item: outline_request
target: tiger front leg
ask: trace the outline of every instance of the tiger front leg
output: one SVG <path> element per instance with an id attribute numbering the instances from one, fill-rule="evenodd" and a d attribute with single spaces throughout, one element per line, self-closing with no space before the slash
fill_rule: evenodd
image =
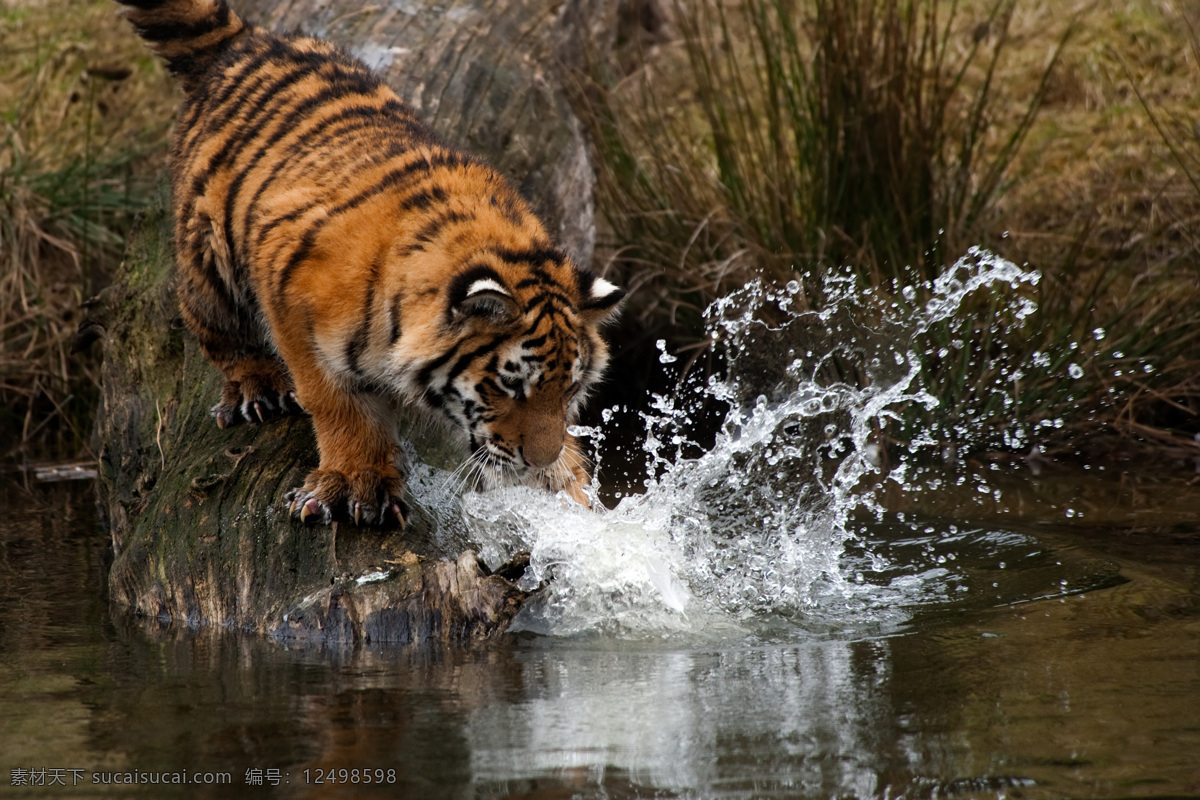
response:
<path id="1" fill-rule="evenodd" d="M 301 397 L 313 420 L 321 464 L 308 475 L 304 485 L 284 495 L 290 513 L 304 523 L 352 522 L 357 525 L 404 526 L 410 511 L 404 499 L 408 465 L 387 421 L 389 407 L 379 398 L 369 395 L 349 395 L 328 387 L 308 393 L 301 384 Z"/>

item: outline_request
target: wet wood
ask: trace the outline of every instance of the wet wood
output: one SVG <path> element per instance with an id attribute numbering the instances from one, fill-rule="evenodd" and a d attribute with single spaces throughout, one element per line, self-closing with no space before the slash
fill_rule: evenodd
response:
<path id="1" fill-rule="evenodd" d="M 220 430 L 208 412 L 219 394 L 220 379 L 180 323 L 172 286 L 169 204 L 165 195 L 133 236 L 122 272 L 96 304 L 86 325 L 103 340 L 102 406 L 98 424 L 100 510 L 111 531 L 115 558 L 109 577 L 112 604 L 135 614 L 197 626 L 228 626 L 282 639 L 340 643 L 444 641 L 493 637 L 506 630 L 525 594 L 500 575 L 489 575 L 458 533 L 439 524 L 439 507 L 417 482 L 410 484 L 411 517 L 406 531 L 299 525 L 287 516 L 281 500 L 318 462 L 311 426 L 306 416 Z M 295 0 L 270 6 L 270 17 L 255 13 L 254 3 L 241 4 L 247 16 L 284 30 L 299 28 L 341 42 L 382 69 L 389 81 L 426 113 L 441 135 L 481 153 L 519 183 L 581 262 L 590 259 L 594 230 L 591 205 L 591 170 L 579 128 L 553 78 L 553 61 L 587 37 L 599 17 L 583 2 L 407 3 L 386 6 Z M 399 420 L 423 470 L 453 468 L 464 453 L 412 417 Z"/>

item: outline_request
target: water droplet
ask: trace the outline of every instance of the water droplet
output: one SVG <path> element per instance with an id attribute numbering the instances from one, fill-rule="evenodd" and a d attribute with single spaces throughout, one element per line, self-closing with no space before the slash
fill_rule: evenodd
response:
<path id="1" fill-rule="evenodd" d="M 1084 375 L 1084 371 L 1078 364 L 1072 363 L 1068 367 L 1068 374 L 1074 379 L 1081 379 Z"/>

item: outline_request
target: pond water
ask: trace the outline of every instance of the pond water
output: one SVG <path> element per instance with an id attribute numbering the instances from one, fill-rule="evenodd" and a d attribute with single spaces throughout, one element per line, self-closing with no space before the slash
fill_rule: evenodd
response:
<path id="1" fill-rule="evenodd" d="M 730 353 L 730 373 L 579 433 L 599 440 L 637 428 L 631 449 L 601 441 L 605 510 L 587 511 L 544 493 L 512 489 L 481 494 L 444 492 L 443 533 L 495 563 L 529 550 L 528 588 L 540 587 L 505 640 L 468 647 L 294 647 L 225 630 L 168 627 L 111 613 L 104 584 L 111 553 L 85 484 L 0 488 L 0 796 L 23 797 L 803 798 L 1200 797 L 1200 478 L 1192 462 L 1161 462 L 1140 470 L 1056 465 L 1037 452 L 1035 430 L 1014 426 L 1006 443 L 1024 458 L 971 461 L 977 442 L 942 443 L 963 431 L 911 413 L 937 407 L 916 369 L 928 330 L 955 315 L 966 293 L 1000 284 L 1016 288 L 1035 278 L 1005 262 L 977 256 L 926 288 L 927 301 L 863 317 L 861 300 L 833 285 L 820 314 L 791 308 L 798 289 L 750 287 L 714 308 L 711 328 Z M 698 431 L 701 406 L 729 408 L 718 430 Z M 862 378 L 852 383 L 829 377 L 833 354 Z M 1028 316 L 1029 306 L 1016 297 L 1013 318 Z"/>
<path id="2" fill-rule="evenodd" d="M 112 615 L 104 598 L 108 541 L 96 528 L 87 487 L 4 488 L 0 545 L 0 795 L 8 797 L 693 797 L 1197 797 L 1200 789 L 1200 488 L 1185 479 L 1055 473 L 1035 479 L 1019 475 L 1003 491 L 1029 513 L 980 508 L 948 516 L 952 503 L 867 524 L 874 545 L 895 564 L 924 565 L 954 554 L 954 584 L 968 587 L 943 598 L 892 598 L 904 613 L 884 617 L 865 607 L 816 621 L 793 619 L 646 635 L 516 636 L 504 643 L 445 649 L 295 649 L 226 631 L 172 629 Z M 227 773 L 229 785 L 125 786 L 102 783 L 133 773 Z M 1066 506 L 1084 510 L 1082 521 L 1062 516 Z M 23 777 L 67 786 L 20 786 Z"/>

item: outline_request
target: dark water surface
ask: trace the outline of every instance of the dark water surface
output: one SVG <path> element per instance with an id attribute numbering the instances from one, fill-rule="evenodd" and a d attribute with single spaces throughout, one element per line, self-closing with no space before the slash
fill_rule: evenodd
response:
<path id="1" fill-rule="evenodd" d="M 0 492 L 0 797 L 768 798 L 773 797 L 1200 797 L 1200 486 L 1183 478 L 1156 480 L 1077 473 L 1020 479 L 992 507 L 947 493 L 915 506 L 892 497 L 905 517 L 869 523 L 867 535 L 888 558 L 951 565 L 958 578 L 941 602 L 925 602 L 898 625 L 813 627 L 783 620 L 750 633 L 634 641 L 529 637 L 473 648 L 396 651 L 295 649 L 228 631 L 165 629 L 154 623 L 112 616 L 106 601 L 107 538 L 96 526 L 89 486 L 64 484 L 28 489 L 9 483 Z M 185 773 L 189 786 L 149 785 L 158 773 Z"/>

